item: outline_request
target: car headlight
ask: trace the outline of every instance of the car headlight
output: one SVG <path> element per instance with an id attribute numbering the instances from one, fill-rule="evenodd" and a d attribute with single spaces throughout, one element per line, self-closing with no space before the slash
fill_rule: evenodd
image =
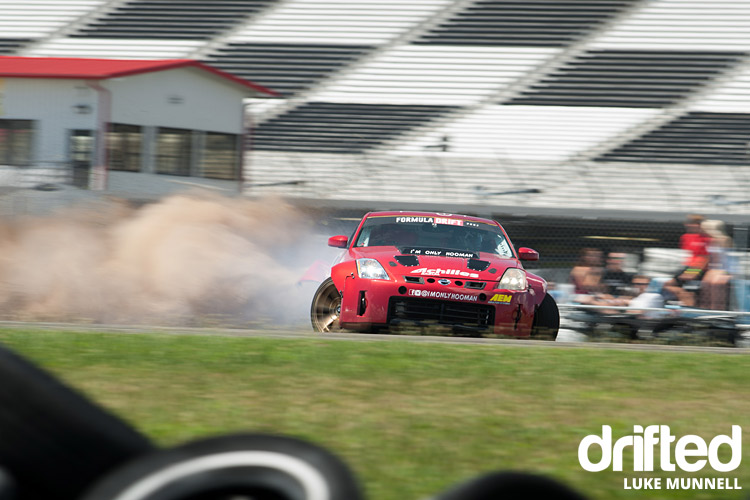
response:
<path id="1" fill-rule="evenodd" d="M 356 260 L 357 269 L 359 277 L 365 279 L 372 279 L 389 280 L 390 278 L 384 268 L 377 260 L 368 258 L 362 258 Z"/>
<path id="2" fill-rule="evenodd" d="M 498 283 L 496 287 L 498 289 L 515 290 L 519 291 L 527 289 L 527 284 L 526 273 L 522 269 L 514 268 L 509 268 L 504 273 L 501 279 Z"/>

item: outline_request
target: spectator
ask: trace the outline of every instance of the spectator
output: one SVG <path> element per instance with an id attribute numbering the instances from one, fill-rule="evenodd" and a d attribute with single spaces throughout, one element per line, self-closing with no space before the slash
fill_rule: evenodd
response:
<path id="1" fill-rule="evenodd" d="M 676 299 L 681 304 L 688 307 L 696 306 L 696 294 L 699 290 L 701 281 L 707 269 L 708 263 L 708 245 L 711 238 L 700 228 L 704 218 L 696 214 L 690 214 L 684 222 L 685 232 L 680 239 L 680 248 L 688 252 L 684 267 L 671 279 L 664 284 L 664 291 L 666 296 L 671 299 Z"/>
<path id="2" fill-rule="evenodd" d="M 632 281 L 632 297 L 628 302 L 629 307 L 649 309 L 650 308 L 660 308 L 664 306 L 664 298 L 662 294 L 655 291 L 649 291 L 650 278 L 643 275 L 634 275 Z M 636 313 L 643 317 L 654 317 L 659 314 L 652 311 L 637 311 L 629 310 L 630 313 Z"/>
<path id="3" fill-rule="evenodd" d="M 574 293 L 573 302 L 588 303 L 597 294 L 601 293 L 603 289 L 602 281 L 602 254 L 601 250 L 593 248 L 582 248 L 578 262 L 573 268 L 570 273 L 569 279 L 574 288 L 573 293 Z"/>
<path id="4" fill-rule="evenodd" d="M 616 294 L 602 293 L 598 293 L 586 295 L 578 301 L 586 305 L 623 307 L 627 306 L 631 306 L 639 308 L 654 307 L 659 307 L 663 306 L 663 299 L 660 293 L 646 293 L 650 283 L 650 278 L 644 275 L 633 275 L 630 281 L 621 286 L 616 289 Z M 615 314 L 621 311 L 617 309 L 602 309 L 599 313 L 606 314 Z M 640 314 L 642 311 L 636 311 Z"/>
<path id="5" fill-rule="evenodd" d="M 710 309 L 721 310 L 727 310 L 729 306 L 728 302 L 730 282 L 735 265 L 729 252 L 733 246 L 732 239 L 726 234 L 724 223 L 719 220 L 705 220 L 701 225 L 702 230 L 711 238 L 708 247 L 709 259 L 707 269 L 702 279 L 699 297 L 699 306 Z"/>
<path id="6" fill-rule="evenodd" d="M 606 266 L 602 276 L 603 292 L 610 295 L 615 296 L 622 295 L 624 290 L 631 285 L 632 274 L 624 270 L 623 266 L 626 258 L 626 254 L 621 252 L 609 252 L 607 258 Z"/>

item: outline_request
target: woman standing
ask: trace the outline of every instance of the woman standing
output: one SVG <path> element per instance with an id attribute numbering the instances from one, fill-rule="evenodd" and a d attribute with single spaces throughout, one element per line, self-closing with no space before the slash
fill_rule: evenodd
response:
<path id="1" fill-rule="evenodd" d="M 699 297 L 699 307 L 717 310 L 727 310 L 729 306 L 729 292 L 732 275 L 735 271 L 736 263 L 730 252 L 733 246 L 732 238 L 726 234 L 725 225 L 721 220 L 708 220 L 701 222 L 701 230 L 710 237 L 708 248 L 709 259 L 708 268 L 701 282 Z"/>

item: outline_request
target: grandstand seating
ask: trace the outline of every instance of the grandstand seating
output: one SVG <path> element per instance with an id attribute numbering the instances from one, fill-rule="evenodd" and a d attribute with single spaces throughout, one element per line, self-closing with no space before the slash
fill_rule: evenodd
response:
<path id="1" fill-rule="evenodd" d="M 254 193 L 275 192 L 315 197 L 509 204 L 533 206 L 749 212 L 750 131 L 745 124 L 750 113 L 750 4 L 745 0 L 401 0 L 364 1 L 330 0 L 30 0 L 4 2 L 0 10 L 0 52 L 23 55 L 148 58 L 192 57 L 279 91 L 284 98 L 251 106 L 255 149 L 248 153 L 248 189 Z"/>
<path id="2" fill-rule="evenodd" d="M 711 92 L 703 96 L 692 104 L 689 108 L 698 111 L 713 112 L 717 113 L 724 112 L 735 113 L 739 112 L 750 113 L 750 80 L 750 68 L 747 63 L 728 76 L 715 83 Z"/>
<path id="3" fill-rule="evenodd" d="M 747 51 L 750 47 L 750 23 L 750 4 L 742 0 L 653 0 L 640 3 L 631 14 L 619 20 L 589 43 L 592 48 L 606 48 L 627 47 L 631 49 L 662 50 L 708 50 Z"/>
<path id="4" fill-rule="evenodd" d="M 378 47 L 387 43 L 420 25 L 450 4 L 450 0 L 389 0 L 376 3 L 335 0 L 292 0 L 281 3 L 256 21 L 233 33 L 225 43 L 206 55 L 206 61 L 218 67 L 250 79 L 274 89 L 288 97 L 299 92 L 308 90 L 325 78 L 370 55 Z"/>
<path id="5" fill-rule="evenodd" d="M 323 152 L 333 152 L 360 153 L 367 149 L 374 147 L 395 136 L 417 123 L 423 122 L 449 109 L 445 106 L 436 106 L 414 105 L 409 106 L 318 102 L 307 102 L 303 106 L 297 107 L 288 113 L 260 124 L 254 135 L 254 147 L 259 150 Z"/>
<path id="6" fill-rule="evenodd" d="M 28 48 L 22 55 L 52 57 L 78 57 L 101 58 L 137 59 L 162 59 L 187 58 L 204 44 L 200 41 L 190 40 L 125 39 L 53 37 L 46 39 Z"/>
<path id="7" fill-rule="evenodd" d="M 372 49 L 368 46 L 328 44 L 232 43 L 220 48 L 204 62 L 272 89 L 287 97 L 309 88 L 326 76 L 353 62 Z"/>
<path id="8" fill-rule="evenodd" d="M 637 124 L 655 115 L 657 111 L 645 109 L 624 109 L 621 113 L 613 114 L 611 108 L 551 106 L 513 106 L 496 104 L 479 107 L 459 118 L 395 146 L 398 151 L 415 153 L 432 149 L 443 138 L 447 138 L 446 151 L 466 156 L 481 156 L 495 158 L 501 168 L 506 163 L 543 162 L 564 162 L 578 153 L 596 148 L 600 144 L 610 138 L 616 137 Z"/>
<path id="9" fill-rule="evenodd" d="M 750 113 L 713 113 L 696 111 L 687 113 L 640 137 L 608 152 L 597 158 L 598 161 L 622 161 L 660 163 L 689 163 L 705 165 L 729 165 L 746 166 L 750 157 Z"/>
<path id="10" fill-rule="evenodd" d="M 23 46 L 31 41 L 30 39 L 14 38 L 0 38 L 0 54 L 4 55 L 8 55 L 13 54 Z"/>
<path id="11" fill-rule="evenodd" d="M 4 38 L 12 38 L 35 39 L 50 35 L 72 23 L 82 16 L 105 4 L 107 0 L 4 0 L 0 5 L 0 32 Z"/>
<path id="12" fill-rule="evenodd" d="M 376 2 L 369 1 L 331 0 L 287 0 L 282 2 L 263 16 L 239 30 L 227 41 L 249 43 L 313 43 L 365 45 L 383 45 L 399 38 L 419 27 L 426 21 L 448 9 L 455 3 L 451 0 L 383 0 Z"/>
<path id="13" fill-rule="evenodd" d="M 634 0 L 516 0 L 479 0 L 421 36 L 417 43 L 431 43 L 457 45 L 563 47 L 572 43 L 615 16 L 634 3 Z"/>
<path id="14" fill-rule="evenodd" d="M 588 106 L 639 107 L 650 108 L 674 105 L 684 99 L 697 88 L 738 64 L 744 58 L 744 53 L 738 52 L 665 51 L 647 50 L 605 50 L 585 51 L 521 93 L 509 104 Z"/>
<path id="15" fill-rule="evenodd" d="M 110 10 L 104 16 L 89 23 L 70 36 L 77 37 L 114 38 L 147 38 L 170 39 L 207 40 L 240 23 L 249 16 L 264 8 L 275 0 L 213 0 L 209 2 L 202 0 L 131 0 Z"/>
<path id="16" fill-rule="evenodd" d="M 343 102 L 361 102 L 391 104 L 403 103 L 466 105 L 476 103 L 503 90 L 522 77 L 536 66 L 549 60 L 555 55 L 551 49 L 476 47 L 455 47 L 439 45 L 420 45 L 409 44 L 395 46 L 379 52 L 349 71 L 333 80 L 313 95 L 316 100 Z"/>

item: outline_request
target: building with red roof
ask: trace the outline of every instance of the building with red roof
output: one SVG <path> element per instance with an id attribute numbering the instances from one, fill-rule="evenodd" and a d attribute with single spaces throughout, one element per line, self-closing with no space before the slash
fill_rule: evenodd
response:
<path id="1" fill-rule="evenodd" d="M 194 60 L 135 60 L 23 57 L 0 57 L 0 164 L 6 167 L 43 168 L 68 177 L 75 185 L 100 189 L 114 186 L 126 190 L 130 181 L 144 189 L 144 174 L 156 184 L 175 183 L 175 177 L 196 177 L 208 183 L 235 182 L 241 178 L 242 161 L 240 151 L 245 131 L 245 99 L 253 97 L 274 97 L 279 95 L 271 90 Z"/>

